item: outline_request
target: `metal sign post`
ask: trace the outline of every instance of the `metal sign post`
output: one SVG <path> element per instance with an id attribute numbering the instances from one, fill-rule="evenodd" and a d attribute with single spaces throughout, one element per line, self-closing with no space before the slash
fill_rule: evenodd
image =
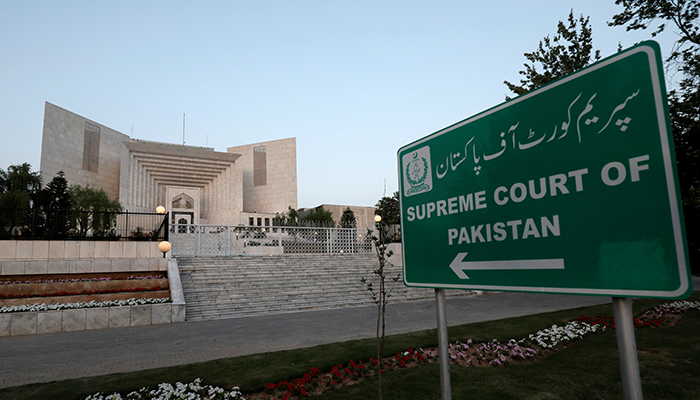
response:
<path id="1" fill-rule="evenodd" d="M 446 316 L 445 293 L 443 289 L 435 289 L 437 315 L 438 337 L 438 342 L 440 370 L 441 394 L 441 400 L 451 400 L 450 360 L 448 345 L 447 323 Z"/>
<path id="2" fill-rule="evenodd" d="M 634 329 L 634 322 L 632 310 L 632 302 L 630 298 L 625 298 L 613 297 L 613 308 L 621 374 L 623 386 L 624 400 L 642 400 L 642 395 L 641 382 Z"/>
<path id="3" fill-rule="evenodd" d="M 398 150 L 399 185 L 404 284 L 416 287 L 595 295 L 626 298 L 639 297 L 683 299 L 692 293 L 688 255 L 660 50 L 657 42 L 649 41 L 618 53 L 577 72 L 410 143 Z M 625 358 L 624 372 L 639 375 L 636 359 Z M 634 347 L 633 332 L 617 337 L 622 348 Z M 621 321 L 631 317 L 631 312 L 619 311 Z"/>

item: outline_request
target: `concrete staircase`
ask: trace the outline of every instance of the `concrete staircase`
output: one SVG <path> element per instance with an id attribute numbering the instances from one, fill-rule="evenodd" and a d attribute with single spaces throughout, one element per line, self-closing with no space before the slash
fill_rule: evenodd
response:
<path id="1" fill-rule="evenodd" d="M 178 257 L 178 263 L 186 305 L 186 320 L 193 321 L 322 309 L 368 305 L 374 304 L 361 278 L 374 279 L 373 271 L 379 266 L 374 254 L 329 255 L 291 255 L 212 257 Z M 406 288 L 400 279 L 396 284 L 390 284 L 392 289 L 390 302 L 426 299 L 434 299 L 434 291 L 430 289 Z M 401 267 L 392 266 L 387 269 L 387 276 L 395 276 L 401 272 Z M 470 291 L 450 291 L 452 295 L 470 295 Z"/>

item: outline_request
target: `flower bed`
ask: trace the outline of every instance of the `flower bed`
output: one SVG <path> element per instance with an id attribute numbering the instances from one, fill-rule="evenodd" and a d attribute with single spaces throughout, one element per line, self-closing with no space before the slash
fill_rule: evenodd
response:
<path id="1" fill-rule="evenodd" d="M 95 308 L 121 306 L 133 306 L 151 304 L 159 304 L 171 302 L 171 298 L 130 298 L 123 300 L 112 300 L 97 302 L 97 301 L 51 304 L 42 303 L 40 304 L 30 304 L 10 306 L 4 306 L 0 307 L 0 313 L 29 312 L 33 312 L 59 310 L 72 309 Z"/>
<path id="2" fill-rule="evenodd" d="M 157 236 L 158 232 L 154 231 L 148 231 L 144 230 L 144 228 L 139 226 L 135 230 L 131 231 L 128 237 L 129 238 L 135 240 L 153 240 L 157 239 Z"/>
<path id="3" fill-rule="evenodd" d="M 546 349 L 552 349 L 561 344 L 566 344 L 581 339 L 590 334 L 600 332 L 606 329 L 606 325 L 596 324 L 591 325 L 587 323 L 579 321 L 571 321 L 562 327 L 555 325 L 547 329 L 541 330 L 534 334 L 532 334 L 518 342 L 523 343 L 527 343 L 531 345 Z"/>
<path id="4" fill-rule="evenodd" d="M 531 360 L 593 334 L 601 332 L 609 328 L 615 329 L 613 316 L 585 316 L 569 322 L 563 326 L 553 325 L 519 340 L 512 339 L 504 344 L 496 340 L 476 344 L 471 338 L 461 342 L 449 343 L 448 348 L 451 362 L 467 366 L 496 367 Z M 322 374 L 320 370 L 314 368 L 302 378 L 265 385 L 263 393 L 251 395 L 250 399 L 281 400 L 290 400 L 307 397 L 315 393 L 321 393 L 343 385 L 347 385 L 374 374 L 376 368 L 366 368 L 367 364 L 351 362 L 346 368 L 338 364 L 330 373 Z M 673 316 L 677 316 L 691 308 L 700 309 L 700 302 L 691 302 L 684 301 L 664 304 L 646 312 L 635 320 L 635 327 L 642 328 L 661 326 Z M 437 348 L 407 351 L 388 358 L 382 371 L 400 369 L 426 362 L 437 362 L 439 357 Z M 369 365 L 377 366 L 377 360 L 370 359 Z"/>
<path id="5" fill-rule="evenodd" d="M 474 343 L 470 338 L 465 342 L 457 342 L 448 345 L 451 362 L 467 366 L 483 366 L 502 365 L 521 361 L 536 355 L 537 351 L 533 348 L 522 346 L 512 338 L 508 343 L 503 344 L 496 340 L 490 342 L 480 343 Z M 435 349 L 424 351 L 428 360 L 438 360 L 438 351 Z"/>
<path id="6" fill-rule="evenodd" d="M 74 303 L 83 303 L 122 300 L 134 298 L 134 293 L 129 291 L 121 291 L 123 292 L 100 294 L 81 294 L 70 296 L 41 297 L 14 299 L 8 299 L 0 300 L 0 306 L 11 306 L 30 305 L 46 303 L 49 304 Z M 147 299 L 166 298 L 170 298 L 170 290 L 159 290 L 157 291 L 138 292 L 138 297 Z"/>
<path id="7" fill-rule="evenodd" d="M 275 400 L 302 398 L 323 393 L 343 385 L 350 385 L 376 373 L 378 361 L 371 357 L 367 363 L 361 361 L 357 362 L 351 361 L 345 366 L 339 364 L 333 367 L 329 373 L 323 373 L 319 368 L 312 368 L 302 377 L 289 381 L 283 381 L 265 384 L 263 393 L 251 395 L 250 400 L 260 399 Z M 424 356 L 420 350 L 409 349 L 405 352 L 398 353 L 391 357 L 383 358 L 382 375 L 385 371 L 408 368 L 424 362 Z"/>
<path id="8" fill-rule="evenodd" d="M 110 273 L 96 274 L 37 275 L 16 277 L 12 276 L 5 277 L 0 285 L 0 305 L 13 305 L 47 303 L 82 302 L 125 299 L 133 297 L 135 293 L 139 293 L 139 297 L 170 297 L 168 278 L 164 273 Z"/>
<path id="9" fill-rule="evenodd" d="M 638 317 L 633 319 L 635 328 L 639 328 L 656 327 L 672 325 L 679 318 L 681 314 L 691 308 L 700 308 L 700 302 L 677 301 L 672 303 L 666 303 L 658 306 L 653 309 L 647 311 Z M 581 316 L 575 320 L 583 322 L 593 325 L 601 325 L 615 329 L 615 323 L 614 316 L 608 315 L 602 316 Z"/>
<path id="10" fill-rule="evenodd" d="M 77 279 L 74 275 L 52 275 L 54 278 L 48 278 L 42 275 L 38 276 L 27 276 L 13 277 L 15 276 L 0 277 L 0 284 L 6 285 L 15 284 L 59 283 L 93 282 L 97 282 L 127 280 L 138 280 L 161 279 L 166 279 L 165 273 L 143 275 L 139 275 L 130 273 L 115 274 L 108 276 L 99 275 L 97 276 L 91 276 L 97 274 L 86 274 L 78 275 Z"/>
<path id="11" fill-rule="evenodd" d="M 133 400 L 167 399 L 214 400 L 245 400 L 240 392 L 238 387 L 234 387 L 231 391 L 227 391 L 221 388 L 208 385 L 201 386 L 201 379 L 197 378 L 192 383 L 186 384 L 178 382 L 174 386 L 167 383 L 160 384 L 157 389 L 151 390 L 144 388 L 130 393 L 124 397 L 117 393 L 105 396 L 101 393 L 89 396 L 84 400 L 120 400 L 124 399 Z"/>
<path id="12" fill-rule="evenodd" d="M 154 287 L 148 288 L 113 289 L 95 290 L 90 291 L 84 290 L 81 292 L 71 292 L 63 291 L 50 293 L 34 294 L 8 294 L 6 295 L 0 294 L 0 299 L 22 299 L 40 297 L 58 297 L 67 296 L 90 295 L 101 294 L 126 293 L 156 291 L 162 291 L 168 289 L 158 286 Z"/>

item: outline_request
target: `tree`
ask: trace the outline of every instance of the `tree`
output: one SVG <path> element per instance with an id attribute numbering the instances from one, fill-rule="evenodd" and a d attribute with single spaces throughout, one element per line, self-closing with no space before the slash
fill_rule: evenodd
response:
<path id="1" fill-rule="evenodd" d="M 98 190 L 89 186 L 83 187 L 77 184 L 73 184 L 68 190 L 70 200 L 76 211 L 81 211 L 78 221 L 80 234 L 85 234 L 87 230 L 92 229 L 97 233 L 102 233 L 110 229 L 116 217 L 114 213 L 122 211 L 122 206 L 118 200 L 111 200 L 103 189 Z"/>
<path id="2" fill-rule="evenodd" d="M 380 225 L 382 229 L 378 233 L 380 242 L 385 243 L 395 241 L 400 241 L 400 231 L 398 226 L 400 223 L 400 209 L 399 194 L 397 190 L 392 197 L 382 197 L 376 204 L 375 215 L 380 215 L 382 224 Z"/>
<path id="3" fill-rule="evenodd" d="M 118 200 L 111 200 L 103 189 L 96 189 L 90 186 L 83 187 L 77 184 L 73 184 L 68 190 L 71 202 L 76 210 L 85 211 L 99 211 L 118 212 L 122 211 L 122 206 Z"/>
<path id="4" fill-rule="evenodd" d="M 52 179 L 40 193 L 42 203 L 46 208 L 54 210 L 67 210 L 71 208 L 71 201 L 68 189 L 68 184 L 63 171 L 59 171 L 56 176 Z"/>
<path id="5" fill-rule="evenodd" d="M 504 84 L 516 95 L 521 95 L 566 75 L 570 74 L 600 59 L 600 54 L 598 50 L 593 53 L 592 36 L 592 30 L 589 24 L 589 17 L 584 18 L 582 14 L 576 21 L 572 8 L 568 18 L 568 26 L 559 20 L 557 33 L 551 40 L 549 35 L 543 38 L 535 52 L 524 54 L 530 64 L 524 63 L 525 69 L 518 72 L 525 77 L 520 80 L 520 86 L 504 80 Z M 542 68 L 542 72 L 538 72 L 538 68 Z M 510 100 L 510 97 L 506 96 L 506 100 Z"/>
<path id="6" fill-rule="evenodd" d="M 679 180 L 684 213 L 691 268 L 697 273 L 700 268 L 700 227 L 696 222 L 700 219 L 700 26 L 699 22 L 700 12 L 700 5 L 697 1 L 681 0 L 616 0 L 615 3 L 624 7 L 622 12 L 613 16 L 610 26 L 626 26 L 627 31 L 640 29 L 645 30 L 656 20 L 660 23 L 652 33 L 652 38 L 664 31 L 670 23 L 679 30 L 679 38 L 672 53 L 667 60 L 667 65 L 675 66 L 683 75 L 678 88 L 669 93 L 669 111 L 672 127 Z"/>
<path id="7" fill-rule="evenodd" d="M 655 19 L 661 19 L 661 24 L 650 34 L 654 37 L 665 30 L 666 26 L 672 22 L 681 32 L 680 37 L 677 43 L 680 47 L 689 42 L 696 45 L 700 44 L 700 28 L 697 21 L 700 14 L 700 2 L 689 0 L 616 0 L 614 4 L 623 6 L 624 10 L 619 14 L 614 15 L 612 21 L 608 22 L 608 26 L 622 26 L 627 25 L 627 31 L 640 29 L 645 30 Z M 671 59 L 679 55 L 672 54 Z"/>
<path id="8" fill-rule="evenodd" d="M 354 252 L 357 246 L 356 242 L 357 240 L 357 230 L 356 232 L 357 222 L 354 213 L 348 206 L 344 211 L 340 219 L 339 226 L 341 228 L 346 228 L 338 232 L 338 238 L 339 242 L 344 244 L 348 251 L 352 251 Z"/>
<path id="9" fill-rule="evenodd" d="M 332 216 L 332 212 L 323 209 L 319 207 L 319 208 L 312 210 L 303 217 L 301 221 L 308 225 L 317 226 L 334 226 L 334 221 Z"/>
<path id="10" fill-rule="evenodd" d="M 47 235 L 51 237 L 60 236 L 68 232 L 70 221 L 69 213 L 72 207 L 70 196 L 68 190 L 68 184 L 63 171 L 59 171 L 55 177 L 39 192 L 36 203 L 37 207 L 36 214 L 41 220 L 39 227 L 44 232 L 36 232 L 40 235 Z"/>
<path id="11" fill-rule="evenodd" d="M 357 226 L 356 218 L 354 217 L 354 213 L 349 207 L 344 210 L 340 220 L 340 227 L 343 228 L 356 228 Z"/>
<path id="12" fill-rule="evenodd" d="M 374 282 L 362 277 L 361 282 L 366 285 L 366 289 L 370 292 L 371 297 L 373 301 L 377 306 L 376 346 L 377 358 L 378 394 L 378 398 L 382 400 L 382 387 L 381 380 L 382 372 L 384 367 L 383 356 L 385 341 L 386 306 L 391 295 L 391 288 L 387 286 L 387 276 L 385 267 L 391 266 L 389 259 L 393 254 L 393 250 L 387 250 L 388 245 L 377 237 L 371 229 L 368 229 L 367 236 L 373 243 L 379 264 L 379 267 L 373 271 L 374 278 Z M 376 230 L 380 232 L 384 231 L 384 221 L 381 220 L 375 223 Z M 400 273 L 395 277 L 389 277 L 391 283 L 396 284 L 400 278 Z M 394 194 L 398 197 L 398 191 Z M 377 283 L 378 288 L 373 284 Z"/>
<path id="13" fill-rule="evenodd" d="M 30 208 L 32 201 L 41 188 L 41 176 L 39 172 L 31 172 L 31 165 L 27 163 L 16 165 L 10 165 L 6 172 L 0 168 L 0 208 L 7 208 L 26 209 Z"/>
<path id="14" fill-rule="evenodd" d="M 297 224 L 299 215 L 297 210 L 296 210 L 290 206 L 288 206 L 287 221 L 292 224 Z"/>
<path id="15" fill-rule="evenodd" d="M 381 216 L 383 223 L 387 225 L 394 225 L 400 223 L 400 210 L 399 195 L 398 191 L 393 193 L 393 197 L 383 197 L 376 203 L 375 208 L 376 206 L 375 215 Z"/>
<path id="16" fill-rule="evenodd" d="M 298 211 L 288 205 L 288 213 L 277 214 L 273 219 L 273 226 L 298 226 Z"/>
<path id="17" fill-rule="evenodd" d="M 41 188 L 41 175 L 37 172 L 31 172 L 31 165 L 27 163 L 15 165 L 10 165 L 6 171 L 0 168 L 0 229 L 5 233 L 10 233 L 14 235 L 22 234 L 22 227 L 29 224 L 29 210 L 38 193 Z"/>

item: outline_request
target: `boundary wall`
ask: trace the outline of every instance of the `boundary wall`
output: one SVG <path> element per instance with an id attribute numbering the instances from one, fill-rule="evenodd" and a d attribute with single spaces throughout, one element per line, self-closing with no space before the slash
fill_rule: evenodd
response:
<path id="1" fill-rule="evenodd" d="M 28 312 L 0 313 L 0 336 L 8 336 L 38 334 L 114 328 L 168 323 L 172 322 L 173 307 L 170 303 L 133 306 L 107 307 Z"/>

